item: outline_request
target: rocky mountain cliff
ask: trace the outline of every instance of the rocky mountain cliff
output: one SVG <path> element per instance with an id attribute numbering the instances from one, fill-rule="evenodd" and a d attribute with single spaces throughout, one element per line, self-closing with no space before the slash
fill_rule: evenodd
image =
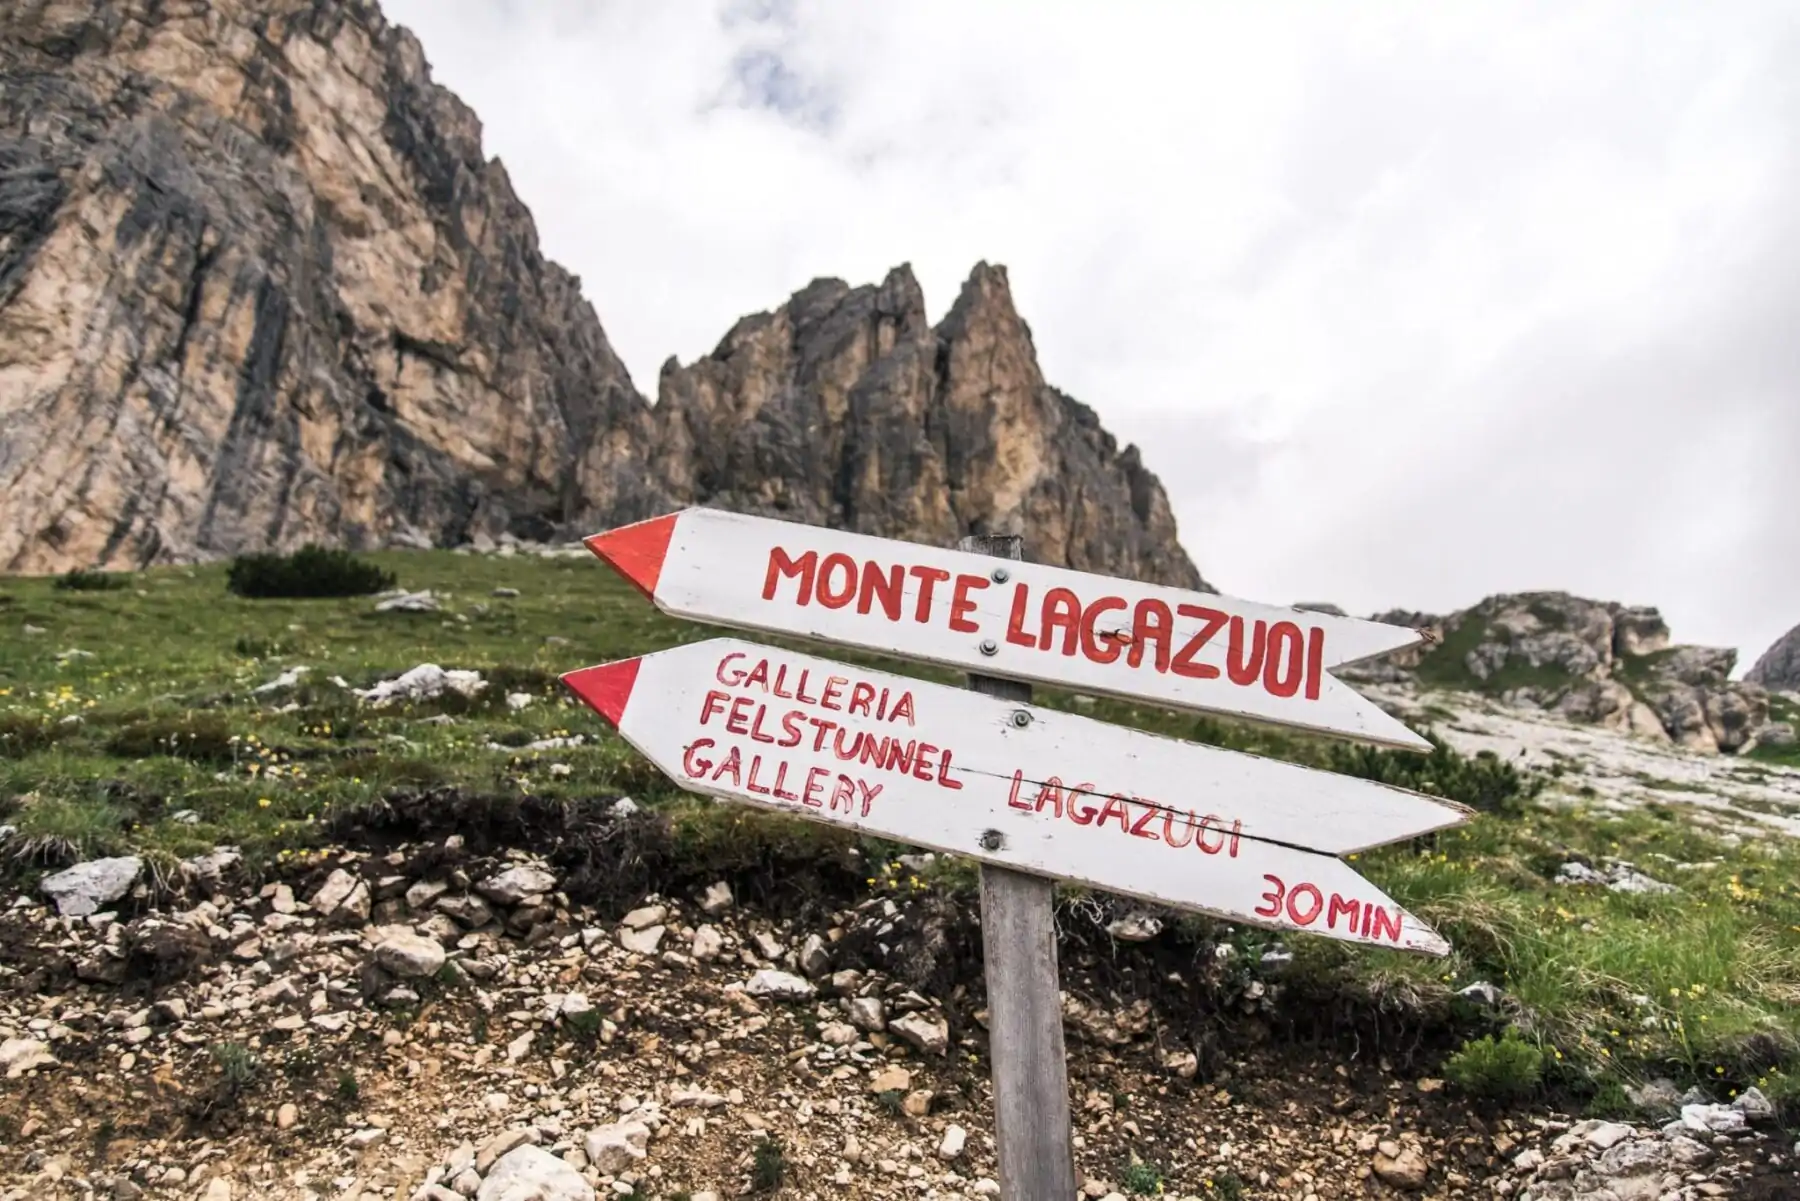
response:
<path id="1" fill-rule="evenodd" d="M 1484 693 L 1512 705 L 1548 710 L 1569 720 L 1626 731 L 1703 752 L 1741 753 L 1761 744 L 1792 742 L 1794 732 L 1788 723 L 1772 720 L 1769 692 L 1757 681 L 1731 682 L 1737 652 L 1733 649 L 1672 645 L 1669 628 L 1657 609 L 1588 600 L 1557 591 L 1493 596 L 1468 609 L 1444 616 L 1398 611 L 1376 615 L 1375 620 L 1426 629 L 1427 643 L 1344 670 L 1345 677 L 1374 682 L 1405 682 Z"/>
<path id="2" fill-rule="evenodd" d="M 902 267 L 877 288 L 816 280 L 776 311 L 744 319 L 708 358 L 664 369 L 660 405 L 639 395 L 574 277 L 541 255 L 532 221 L 498 161 L 484 157 L 476 115 L 433 81 L 418 42 L 366 0 L 23 2 L 0 13 L 0 570 L 129 567 L 308 542 L 446 544 L 497 536 L 566 537 L 699 501 L 939 543 L 980 530 L 1025 530 L 1033 558 L 1195 586 L 1161 487 L 1132 447 L 1120 451 L 1089 410 L 1045 384 L 1001 268 L 978 266 L 946 321 L 930 327 L 916 280 Z"/>
<path id="3" fill-rule="evenodd" d="M 1800 626 L 1796 626 L 1773 644 L 1746 673 L 1746 680 L 1772 690 L 1800 692 Z"/>

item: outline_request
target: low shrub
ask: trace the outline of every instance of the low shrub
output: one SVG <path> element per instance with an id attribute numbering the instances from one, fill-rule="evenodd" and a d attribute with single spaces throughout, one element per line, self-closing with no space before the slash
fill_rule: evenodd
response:
<path id="1" fill-rule="evenodd" d="M 1489 1035 L 1468 1042 L 1445 1062 L 1444 1071 L 1447 1078 L 1471 1096 L 1485 1099 L 1502 1100 L 1517 1098 L 1535 1090 L 1542 1079 L 1543 1055 L 1538 1048 L 1524 1039 L 1516 1029 L 1508 1028 L 1499 1040 Z"/>
<path id="2" fill-rule="evenodd" d="M 50 746 L 62 736 L 64 728 L 38 717 L 21 714 L 0 715 L 0 759 L 21 758 Z"/>
<path id="3" fill-rule="evenodd" d="M 104 591 L 122 589 L 129 585 L 129 576 L 84 569 L 73 569 L 58 577 L 52 586 L 59 591 Z"/>
<path id="4" fill-rule="evenodd" d="M 1457 752 L 1435 736 L 1428 736 L 1433 748 L 1428 755 L 1392 751 L 1341 743 L 1330 746 L 1324 765 L 1331 770 L 1456 801 L 1477 811 L 1514 816 L 1544 789 L 1543 778 L 1523 771 L 1485 750 L 1470 758 Z"/>
<path id="5" fill-rule="evenodd" d="M 228 568 L 227 587 L 234 595 L 256 599 L 312 599 L 371 595 L 393 587 L 397 576 L 342 549 L 330 549 L 310 544 L 291 554 L 256 554 L 236 557 Z"/>
<path id="6" fill-rule="evenodd" d="M 227 762 L 233 760 L 236 751 L 229 728 L 222 718 L 207 713 L 150 718 L 125 724 L 109 739 L 106 748 L 109 753 L 121 757 L 139 759 L 155 756 L 166 756 L 198 762 Z"/>

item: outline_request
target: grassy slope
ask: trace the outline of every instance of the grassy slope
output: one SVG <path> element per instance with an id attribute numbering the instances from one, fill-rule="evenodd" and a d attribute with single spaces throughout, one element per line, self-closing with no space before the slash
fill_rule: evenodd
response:
<path id="1" fill-rule="evenodd" d="M 445 783 L 488 793 L 583 798 L 629 792 L 706 837 L 740 811 L 686 799 L 559 690 L 557 673 L 718 633 L 664 619 L 593 560 L 479 557 L 434 552 L 375 555 L 407 586 L 454 594 L 444 615 L 374 615 L 370 600 L 244 601 L 226 594 L 223 567 L 153 571 L 112 592 L 55 591 L 50 580 L 0 579 L 0 819 L 20 826 L 16 869 L 131 848 L 166 860 L 232 842 L 254 857 L 302 854 L 322 843 L 324 818 L 401 788 Z M 1715 1081 L 1721 1093 L 1750 1082 L 1792 1096 L 1800 1069 L 1800 853 L 1783 841 L 1727 847 L 1692 830 L 1675 807 L 1620 814 L 1560 804 L 1523 803 L 1423 845 L 1363 854 L 1356 866 L 1443 932 L 1457 949 L 1447 961 L 1429 960 L 1298 936 L 1291 975 L 1339 994 L 1450 1010 L 1453 990 L 1480 978 L 1501 984 L 1518 1007 L 1512 1018 L 1545 1048 L 1552 1070 L 1616 1098 L 1618 1084 L 1656 1074 Z M 1475 788 L 1505 789 L 1504 773 L 1444 754 L 1431 761 L 1357 752 L 1105 700 L 1079 703 L 1096 717 L 1190 738 L 1322 763 L 1465 797 Z M 423 662 L 485 671 L 496 683 L 473 704 L 453 700 L 407 712 L 362 709 L 327 677 L 363 686 Z M 1676 896 L 1636 896 L 1551 885 L 1547 879 L 1568 857 L 1622 857 L 1682 888 Z M 526 754 L 487 748 L 569 733 L 587 735 L 584 747 Z M 298 691 L 253 698 L 250 689 L 302 663 L 313 669 Z M 505 691 L 530 691 L 538 701 L 518 713 L 506 709 Z M 967 888 L 968 870 L 951 868 L 930 886 Z M 786 837 L 795 831 L 780 818 L 746 825 Z M 1270 941 L 1264 932 L 1240 931 L 1247 947 Z M 491 598 L 497 585 L 520 589 L 518 599 Z M 944 679 L 949 675 L 884 663 L 884 667 Z M 1048 695 L 1045 704 L 1073 706 L 1076 698 Z"/>

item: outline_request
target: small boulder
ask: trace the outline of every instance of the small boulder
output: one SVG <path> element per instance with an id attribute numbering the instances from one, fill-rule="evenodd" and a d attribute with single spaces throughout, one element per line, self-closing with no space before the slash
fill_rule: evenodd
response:
<path id="1" fill-rule="evenodd" d="M 856 997 L 850 1001 L 848 1014 L 851 1024 L 859 1030 L 867 1032 L 877 1032 L 886 1029 L 885 1008 L 881 999 L 877 997 Z"/>
<path id="2" fill-rule="evenodd" d="M 810 978 L 817 979 L 825 975 L 830 970 L 830 956 L 825 942 L 818 934 L 812 934 L 805 939 L 798 955 L 798 964 L 803 972 Z"/>
<path id="3" fill-rule="evenodd" d="M 41 1068 L 55 1066 L 58 1062 L 46 1043 L 34 1039 L 14 1038 L 0 1043 L 0 1069 L 7 1079 L 16 1079 L 30 1071 Z"/>
<path id="4" fill-rule="evenodd" d="M 947 1023 L 940 1019 L 933 1019 L 918 1013 L 912 1013 L 889 1022 L 888 1029 L 895 1035 L 922 1052 L 930 1054 L 942 1054 L 947 1050 L 949 1035 Z"/>
<path id="5" fill-rule="evenodd" d="M 59 914 L 66 917 L 87 916 L 124 897 L 136 883 L 143 869 L 143 860 L 136 855 L 87 861 L 46 877 L 40 883 L 40 890 L 56 904 Z"/>
<path id="6" fill-rule="evenodd" d="M 643 928 L 625 927 L 619 931 L 618 937 L 621 947 L 630 952 L 645 955 L 655 954 L 666 931 L 663 925 L 651 925 Z"/>
<path id="7" fill-rule="evenodd" d="M 575 1168 L 561 1158 L 535 1145 L 522 1145 L 510 1151 L 496 1161 L 476 1194 L 476 1201 L 595 1201 L 595 1191 Z"/>
<path id="8" fill-rule="evenodd" d="M 1163 928 L 1163 922 L 1154 916 L 1138 910 L 1108 924 L 1107 933 L 1116 940 L 1127 942 L 1144 942 L 1155 938 Z"/>
<path id="9" fill-rule="evenodd" d="M 447 953 L 439 942 L 408 932 L 397 931 L 390 933 L 375 946 L 374 955 L 377 965 L 397 976 L 408 978 L 421 978 L 433 976 L 444 967 Z"/>
<path id="10" fill-rule="evenodd" d="M 811 982 L 789 973 L 773 969 L 762 969 L 754 973 L 745 985 L 745 992 L 752 997 L 794 1001 L 808 1000 L 816 994 L 816 988 Z"/>
<path id="11" fill-rule="evenodd" d="M 627 1120 L 595 1128 L 587 1134 L 583 1145 L 590 1165 L 603 1174 L 617 1174 L 647 1156 L 649 1128 L 641 1122 Z"/>
<path id="12" fill-rule="evenodd" d="M 1410 1147 L 1398 1148 L 1398 1155 L 1391 1155 L 1379 1150 L 1373 1159 L 1372 1168 L 1376 1176 L 1391 1187 L 1407 1191 L 1418 1191 L 1425 1186 L 1429 1173 L 1429 1166 L 1418 1151 Z"/>
<path id="13" fill-rule="evenodd" d="M 699 903 L 702 911 L 709 915 L 715 916 L 729 910 L 734 902 L 733 892 L 728 882 L 720 881 L 707 886 Z"/>
<path id="14" fill-rule="evenodd" d="M 554 890 L 557 884 L 556 877 L 545 869 L 530 865 L 516 865 L 488 878 L 477 886 L 477 890 L 490 901 L 505 905 L 515 905 L 546 894 Z"/>
<path id="15" fill-rule="evenodd" d="M 696 929 L 690 947 L 690 955 L 698 961 L 707 962 L 718 958 L 723 950 L 723 938 L 719 931 L 711 925 L 702 925 Z"/>

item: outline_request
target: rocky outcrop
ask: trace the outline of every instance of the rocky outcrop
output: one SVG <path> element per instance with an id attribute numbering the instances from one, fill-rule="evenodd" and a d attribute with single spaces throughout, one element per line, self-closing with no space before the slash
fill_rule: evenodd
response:
<path id="1" fill-rule="evenodd" d="M 1346 669 L 1346 676 L 1374 682 L 1410 681 L 1487 693 L 1512 704 L 1550 710 L 1568 719 L 1667 740 L 1704 752 L 1737 752 L 1752 744 L 1769 719 L 1769 699 L 1762 686 L 1729 680 L 1737 658 L 1734 650 L 1671 645 L 1668 626 L 1656 609 L 1593 601 L 1558 591 L 1493 596 L 1466 610 L 1443 617 L 1397 611 L 1378 615 L 1374 620 L 1423 628 L 1429 638 L 1420 646 Z"/>
<path id="2" fill-rule="evenodd" d="M 950 317 L 931 329 L 912 273 L 900 268 L 879 288 L 817 280 L 779 310 L 741 321 L 711 357 L 663 372 L 663 403 L 653 408 L 637 391 L 573 276 L 541 256 L 533 223 L 499 162 L 483 156 L 478 118 L 432 79 L 418 42 L 366 0 L 225 0 L 208 6 L 135 0 L 106 4 L 29 1 L 0 8 L 0 571 L 137 567 L 303 543 L 450 545 L 499 537 L 564 538 L 698 501 L 941 543 L 968 532 L 1023 529 L 1034 558 L 1194 585 L 1162 488 L 1132 448 L 1118 449 L 1089 410 L 1045 384 L 1001 269 L 978 266 Z"/>
<path id="3" fill-rule="evenodd" d="M 1796 626 L 1772 645 L 1747 672 L 1745 679 L 1774 691 L 1800 692 L 1800 626 Z"/>
<path id="4" fill-rule="evenodd" d="M 657 468 L 674 495 L 727 508 L 945 545 L 970 532 L 1023 533 L 1030 558 L 1187 587 L 1205 587 L 1178 543 L 1167 498 L 1132 446 L 1121 451 L 1091 410 L 1043 382 L 1029 329 L 1016 311 L 1004 268 L 977 265 L 945 320 L 932 328 L 919 284 L 907 266 L 892 271 L 880 286 L 852 287 L 836 279 L 814 281 L 777 310 L 742 319 L 711 355 L 685 367 L 669 362 L 659 383 Z"/>

